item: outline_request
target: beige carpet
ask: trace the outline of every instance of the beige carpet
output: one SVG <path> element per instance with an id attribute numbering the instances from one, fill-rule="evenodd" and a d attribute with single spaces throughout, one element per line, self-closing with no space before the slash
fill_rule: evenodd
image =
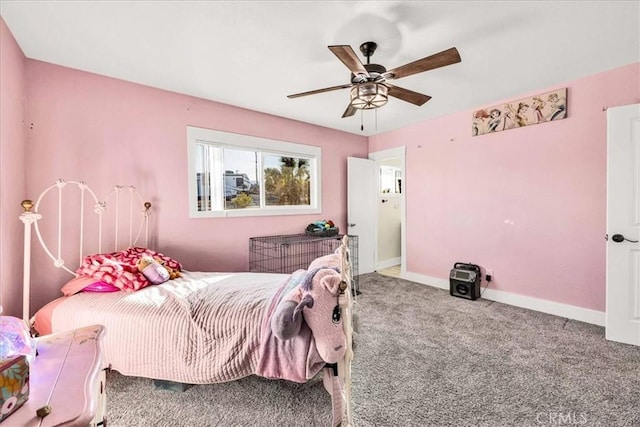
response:
<path id="1" fill-rule="evenodd" d="M 353 368 L 353 402 L 355 427 L 485 426 L 490 427 L 567 426 L 640 427 L 640 348 L 604 340 L 604 328 L 481 299 L 474 301 L 451 297 L 447 291 L 373 273 L 360 276 L 361 294 L 358 299 L 360 329 Z M 126 377 L 113 373 L 109 374 L 108 405 L 109 426 L 248 426 L 330 426 L 330 398 L 318 379 L 303 385 L 251 377 L 227 384 L 194 386 L 182 393 L 154 389 L 152 380 Z"/>

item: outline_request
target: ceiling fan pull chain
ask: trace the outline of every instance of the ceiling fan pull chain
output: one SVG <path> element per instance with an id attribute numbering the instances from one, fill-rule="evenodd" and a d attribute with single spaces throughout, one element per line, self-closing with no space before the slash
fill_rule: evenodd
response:
<path id="1" fill-rule="evenodd" d="M 378 109 L 375 109 L 375 129 L 377 132 L 378 128 Z"/>
<path id="2" fill-rule="evenodd" d="M 365 130 L 364 129 L 363 124 L 363 111 L 365 111 L 361 109 L 360 111 L 361 113 L 361 131 Z"/>

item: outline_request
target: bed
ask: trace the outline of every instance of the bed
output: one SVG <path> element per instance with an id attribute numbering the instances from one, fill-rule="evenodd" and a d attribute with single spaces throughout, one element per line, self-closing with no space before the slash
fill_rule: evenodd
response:
<path id="1" fill-rule="evenodd" d="M 133 186 L 115 186 L 102 202 L 84 182 L 58 180 L 42 192 L 35 203 L 25 199 L 21 219 L 25 226 L 23 318 L 37 334 L 44 335 L 96 324 L 104 325 L 106 332 L 103 347 L 106 365 L 122 374 L 186 384 L 205 384 L 231 381 L 251 375 L 304 383 L 322 372 L 325 387 L 332 397 L 333 425 L 351 426 L 351 405 L 352 313 L 355 294 L 352 290 L 347 235 L 336 253 L 317 258 L 306 269 L 287 274 L 240 272 L 211 272 L 185 271 L 179 261 L 150 248 L 150 229 L 151 203 L 144 200 Z M 30 317 L 31 265 L 31 233 L 33 229 L 43 251 L 56 267 L 70 275 L 60 286 L 64 296 L 51 301 Z M 71 252 L 77 259 L 75 267 L 70 264 L 63 253 L 70 239 L 80 243 Z M 97 247 L 87 245 L 89 231 L 97 236 Z M 45 208 L 53 220 L 46 229 L 40 226 L 47 215 Z M 66 223 L 70 220 L 78 223 L 77 229 Z"/>

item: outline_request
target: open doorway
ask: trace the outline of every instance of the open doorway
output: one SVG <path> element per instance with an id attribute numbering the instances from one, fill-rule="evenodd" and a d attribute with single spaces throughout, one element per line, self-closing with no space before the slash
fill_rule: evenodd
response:
<path id="1" fill-rule="evenodd" d="M 375 263 L 377 272 L 400 278 L 405 270 L 405 196 L 405 147 L 399 147 L 393 149 L 370 153 L 369 158 L 375 161 L 377 170 L 376 197 L 375 203 L 376 209 L 376 256 Z"/>

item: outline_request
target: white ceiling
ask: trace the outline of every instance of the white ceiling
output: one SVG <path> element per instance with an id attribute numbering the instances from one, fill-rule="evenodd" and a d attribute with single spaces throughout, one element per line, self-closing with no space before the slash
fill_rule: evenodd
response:
<path id="1" fill-rule="evenodd" d="M 27 57 L 43 61 L 358 134 L 372 135 L 463 110 L 476 108 L 635 62 L 640 61 L 640 1 L 242 1 L 64 1 L 0 0 L 0 13 Z M 332 44 L 350 44 L 359 56 L 359 44 L 370 39 L 380 45 L 371 60 L 390 69 L 455 46 L 459 51 L 463 62 L 393 81 L 396 85 L 434 97 L 421 108 L 394 98 L 376 112 L 363 112 L 364 131 L 360 130 L 361 114 L 341 119 L 349 98 L 347 89 L 292 99 L 285 97 L 290 94 L 349 83 L 349 71 L 326 47 Z"/>

